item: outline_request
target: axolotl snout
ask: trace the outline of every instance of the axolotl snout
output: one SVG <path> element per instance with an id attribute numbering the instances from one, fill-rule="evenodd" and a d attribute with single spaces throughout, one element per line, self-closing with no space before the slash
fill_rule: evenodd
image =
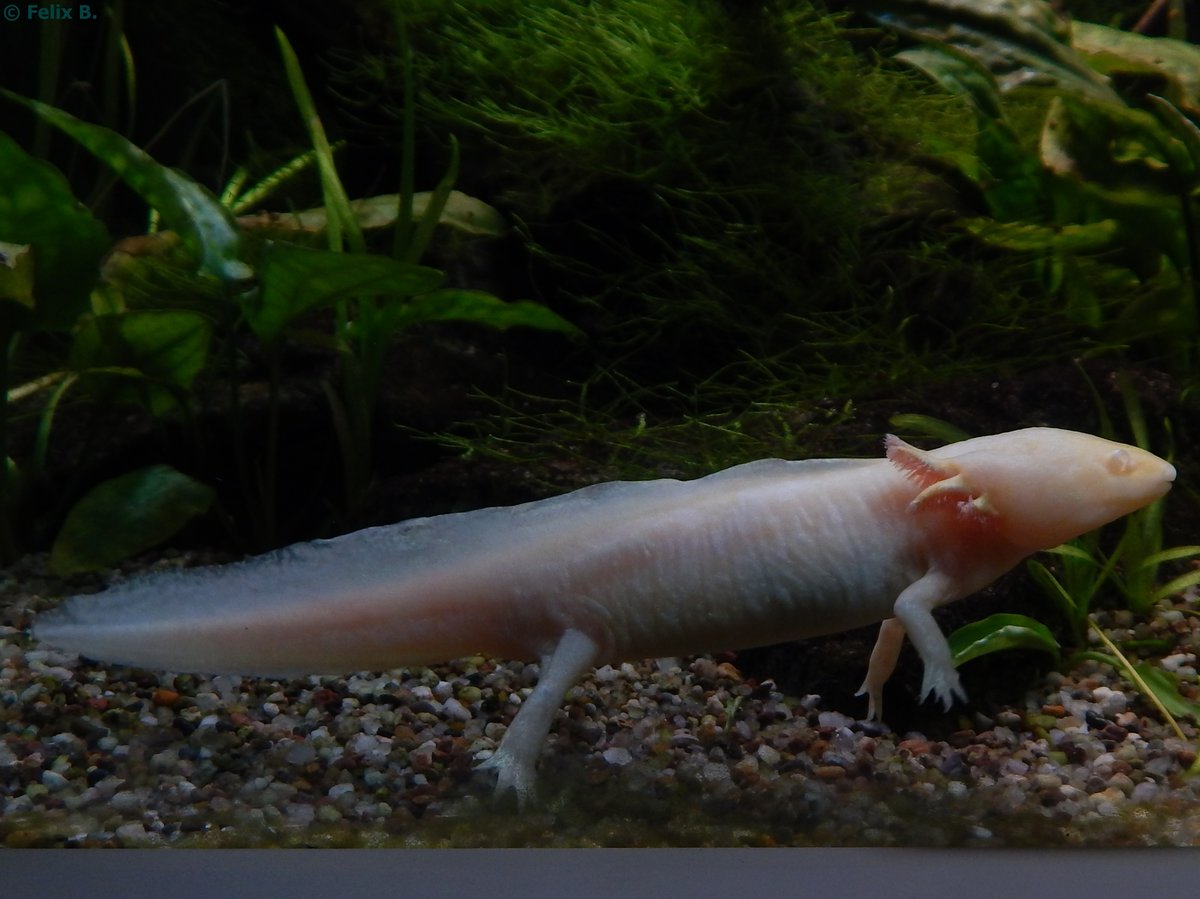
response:
<path id="1" fill-rule="evenodd" d="M 661 480 L 604 483 L 534 503 L 423 518 L 298 545 L 229 565 L 147 575 L 93 596 L 76 596 L 38 618 L 32 630 L 37 640 L 99 660 L 166 670 L 263 675 L 324 674 L 428 664 L 472 654 L 542 661 L 540 678 L 486 766 L 497 770 L 497 789 L 531 794 L 537 756 L 566 692 L 587 669 L 608 662 L 758 646 L 883 622 L 860 693 L 868 695 L 868 717 L 881 714 L 881 693 L 907 633 L 924 663 L 923 698 L 932 694 L 946 705 L 965 696 L 932 609 L 980 590 L 1033 551 L 1052 547 L 1146 505 L 1167 492 L 1176 474 L 1173 466 L 1142 449 L 1067 430 L 1030 428 L 921 451 L 889 435 L 885 459 L 759 460 L 691 481 Z"/>

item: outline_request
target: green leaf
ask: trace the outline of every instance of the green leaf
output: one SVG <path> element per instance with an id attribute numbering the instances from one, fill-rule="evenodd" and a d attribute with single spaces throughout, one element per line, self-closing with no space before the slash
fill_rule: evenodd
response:
<path id="1" fill-rule="evenodd" d="M 1151 113 L 1116 103 L 1087 101 L 1066 97 L 1056 97 L 1048 110 L 1041 137 L 1041 157 L 1046 168 L 1056 174 L 1091 182 L 1110 191 L 1131 190 L 1149 191 L 1160 195 L 1158 202 L 1176 197 L 1190 189 L 1192 162 L 1185 145 Z"/>
<path id="2" fill-rule="evenodd" d="M 1181 594 L 1185 591 L 1200 584 L 1200 570 L 1194 569 L 1172 579 L 1158 587 L 1149 593 L 1145 604 L 1149 606 L 1165 598 Z"/>
<path id="3" fill-rule="evenodd" d="M 283 31 L 276 26 L 275 33 L 285 68 L 285 73 L 295 101 L 315 152 L 325 205 L 333 213 L 329 227 L 330 248 L 337 250 L 342 249 L 342 235 L 344 230 L 347 244 L 352 252 L 361 253 L 365 250 L 365 242 L 350 205 L 350 201 L 336 169 L 332 150 L 308 88 L 297 56 Z"/>
<path id="4" fill-rule="evenodd" d="M 1183 545 L 1162 550 L 1154 553 L 1141 560 L 1139 564 L 1143 567 L 1155 567 L 1165 562 L 1200 556 L 1200 545 Z"/>
<path id="5" fill-rule="evenodd" d="M 1088 22 L 1076 21 L 1072 24 L 1071 41 L 1076 50 L 1086 58 L 1090 66 L 1105 75 L 1160 76 L 1166 80 L 1168 97 L 1175 105 L 1200 113 L 1200 47 L 1181 41 L 1158 37 L 1150 37 Z"/>
<path id="6" fill-rule="evenodd" d="M 1101 563 L 1091 554 L 1076 544 L 1070 543 L 1066 543 L 1058 546 L 1046 549 L 1044 552 L 1051 554 L 1085 563 L 1091 567 L 1095 568 L 1099 568 Z"/>
<path id="7" fill-rule="evenodd" d="M 941 440 L 945 443 L 954 443 L 969 439 L 971 435 L 959 428 L 943 420 L 930 416 L 914 413 L 902 413 L 894 415 L 889 418 L 889 425 L 897 431 L 909 434 L 916 434 Z"/>
<path id="8" fill-rule="evenodd" d="M 948 637 L 954 663 L 956 667 L 970 660 L 989 653 L 1012 649 L 1034 649 L 1048 652 L 1057 659 L 1060 653 L 1060 646 L 1046 626 L 1027 616 L 1008 613 L 999 613 L 959 628 Z"/>
<path id="9" fill-rule="evenodd" d="M 84 319 L 76 330 L 71 353 L 71 365 L 92 391 L 104 393 L 112 401 L 139 403 L 157 415 L 173 408 L 178 394 L 189 389 L 206 362 L 211 338 L 211 326 L 204 316 L 187 310 L 140 310 L 121 313 L 94 316 Z"/>
<path id="10" fill-rule="evenodd" d="M 106 229 L 76 200 L 63 176 L 50 165 L 27 154 L 8 136 L 0 132 L 0 240 L 10 244 L 29 245 L 32 249 L 32 278 L 33 308 L 22 302 L 19 306 L 0 303 L 4 318 L 13 317 L 17 326 L 66 330 L 87 307 L 88 296 L 97 279 L 100 260 L 110 243 Z"/>
<path id="11" fill-rule="evenodd" d="M 943 45 L 925 45 L 899 52 L 896 58 L 920 69 L 939 83 L 948 92 L 968 98 L 976 112 L 979 129 L 977 144 L 977 164 L 959 164 L 960 169 L 975 182 L 983 194 L 993 215 L 1001 219 L 1041 216 L 1047 204 L 1043 175 L 1036 155 L 1022 145 L 1005 117 L 995 79 L 976 59 L 954 48 Z"/>
<path id="12" fill-rule="evenodd" d="M 1052 249 L 1068 253 L 1096 253 L 1107 249 L 1117 242 L 1119 234 L 1118 222 L 1108 219 L 1091 223 L 1057 226 L 1032 224 L 1023 222 L 1000 222 L 985 218 L 963 219 L 961 226 L 987 243 L 1018 251 L 1037 252 Z"/>
<path id="13" fill-rule="evenodd" d="M 82 121 L 58 109 L 0 88 L 0 94 L 29 108 L 43 120 L 61 130 L 114 170 L 122 180 L 151 206 L 159 211 L 167 224 L 180 234 L 185 244 L 199 262 L 201 273 L 238 286 L 250 279 L 253 272 L 239 257 L 240 239 L 230 214 L 202 186 L 181 174 L 161 165 L 145 152 L 119 134 L 101 126 Z"/>
<path id="14" fill-rule="evenodd" d="M 101 569 L 160 544 L 174 535 L 191 519 L 207 511 L 215 497 L 212 489 L 169 466 L 157 465 L 137 470 L 101 483 L 86 494 L 70 511 L 55 541 L 50 558 L 50 570 L 59 575 Z"/>
<path id="15" fill-rule="evenodd" d="M 249 325 L 262 340 L 269 341 L 278 338 L 290 324 L 305 313 L 343 298 L 374 294 L 408 296 L 429 292 L 442 282 L 443 274 L 435 269 L 406 263 L 378 255 L 337 252 L 300 247 L 279 242 L 266 242 L 260 260 L 260 290 L 244 299 L 244 313 Z"/>
<path id="16" fill-rule="evenodd" d="M 1062 584 L 1044 565 L 1034 560 L 1027 560 L 1026 565 L 1026 570 L 1043 592 L 1055 605 L 1066 620 L 1076 627 L 1081 616 L 1086 613 L 1088 603 L 1084 601 L 1077 603 L 1074 597 L 1066 590 Z"/>
<path id="17" fill-rule="evenodd" d="M 33 289 L 34 285 L 34 268 L 31 247 L 27 244 L 22 245 L 0 242 L 0 301 L 11 301 L 32 310 L 35 304 Z"/>
<path id="18" fill-rule="evenodd" d="M 1175 675 L 1148 662 L 1137 662 L 1132 666 L 1164 708 L 1174 717 L 1190 717 L 1200 722 L 1200 703 L 1185 697 L 1179 691 L 1179 680 Z"/>
<path id="19" fill-rule="evenodd" d="M 447 169 L 435 187 L 428 202 L 428 211 L 411 234 L 411 242 L 406 246 L 401 246 L 400 242 L 404 235 L 398 230 L 394 256 L 414 264 L 419 262 L 423 255 L 446 206 L 458 174 L 460 157 L 458 142 L 452 136 L 450 144 L 451 158 Z M 415 218 L 415 208 L 413 214 Z"/>
<path id="20" fill-rule="evenodd" d="M 1077 95 L 1117 102 L 1118 98 L 1105 78 L 1092 69 L 1081 55 L 1068 45 L 1070 26 L 1046 4 L 997 0 L 855 0 L 851 5 L 869 12 L 886 25 L 920 40 L 949 46 L 971 57 L 993 74 L 1003 92 L 1024 86 L 1051 87 Z"/>
<path id="21" fill-rule="evenodd" d="M 516 325 L 577 335 L 581 333 L 576 327 L 543 305 L 525 300 L 506 302 L 486 292 L 462 289 L 442 289 L 415 298 L 409 302 L 397 305 L 387 310 L 391 326 L 403 326 L 423 321 L 451 320 L 473 322 L 503 330 Z"/>
<path id="22" fill-rule="evenodd" d="M 468 237 L 488 237 L 501 236 L 507 233 L 508 225 L 501 213 L 492 206 L 459 191 L 450 191 L 437 223 L 446 226 Z M 328 215 L 324 206 L 301 211 L 282 213 L 261 213 L 239 216 L 238 223 L 241 228 L 284 233 L 290 232 L 323 233 L 328 226 Z M 360 227 L 365 231 L 377 230 L 394 226 L 397 222 L 399 198 L 398 194 L 387 194 L 350 201 L 350 207 Z M 412 218 L 418 223 L 428 217 L 433 191 L 414 193 L 412 200 Z"/>
<path id="23" fill-rule="evenodd" d="M 1168 100 L 1150 93 L 1146 98 L 1150 105 L 1151 111 L 1168 132 L 1179 142 L 1184 152 L 1175 163 L 1188 183 L 1193 186 L 1197 183 L 1197 175 L 1200 171 L 1200 128 L 1175 105 Z"/>
<path id="24" fill-rule="evenodd" d="M 995 80 L 989 71 L 972 56 L 949 46 L 936 44 L 924 44 L 898 52 L 895 58 L 919 69 L 935 80 L 947 92 L 966 97 L 984 117 L 998 122 L 1005 119 L 999 90 Z"/>

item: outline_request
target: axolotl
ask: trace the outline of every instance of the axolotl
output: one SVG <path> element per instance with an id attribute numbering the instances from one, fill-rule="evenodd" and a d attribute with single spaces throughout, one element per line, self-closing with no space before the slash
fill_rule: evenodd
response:
<path id="1" fill-rule="evenodd" d="M 586 670 L 607 662 L 741 649 L 882 623 L 861 690 L 868 698 L 868 718 L 881 714 L 881 693 L 907 634 L 924 664 L 921 699 L 966 700 L 947 643 L 931 611 L 975 592 L 1037 550 L 1053 547 L 1148 504 L 1170 490 L 1174 466 L 1148 452 L 1087 434 L 1050 428 L 1031 428 L 966 440 L 925 452 L 889 435 L 884 459 L 759 460 L 686 482 L 672 479 L 603 483 L 532 503 L 421 518 L 296 545 L 228 565 L 150 574 L 92 595 L 75 596 L 37 618 L 32 633 L 42 642 L 98 660 L 172 671 L 258 675 L 329 674 L 431 664 L 471 654 L 540 661 L 540 678 L 484 767 L 496 769 L 496 792 L 515 790 L 522 800 L 533 794 L 538 754 L 566 693 Z"/>

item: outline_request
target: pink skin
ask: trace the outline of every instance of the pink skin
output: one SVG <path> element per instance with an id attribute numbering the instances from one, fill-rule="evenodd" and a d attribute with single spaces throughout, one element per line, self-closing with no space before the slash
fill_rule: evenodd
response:
<path id="1" fill-rule="evenodd" d="M 421 519 L 296 546 L 227 566 L 153 575 L 115 586 L 97 597 L 74 597 L 34 623 L 37 639 L 96 659 L 171 670 L 265 674 L 329 673 L 425 664 L 474 653 L 541 660 L 542 677 L 487 766 L 497 771 L 497 790 L 532 796 L 536 757 L 565 692 L 587 668 L 610 661 L 752 647 L 883 621 L 863 686 L 871 717 L 881 714 L 881 691 L 907 633 L 925 664 L 923 696 L 933 695 L 946 705 L 965 697 L 932 609 L 975 592 L 1032 552 L 1053 546 L 1135 510 L 1166 494 L 1176 474 L 1169 464 L 1141 450 L 1075 432 L 1035 428 L 975 439 L 925 452 L 889 437 L 886 460 L 757 461 L 693 481 L 613 482 L 536 503 Z"/>

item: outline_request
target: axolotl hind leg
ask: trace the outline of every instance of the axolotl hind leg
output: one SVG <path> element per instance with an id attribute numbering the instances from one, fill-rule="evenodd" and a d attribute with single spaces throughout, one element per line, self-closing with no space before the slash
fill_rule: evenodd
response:
<path id="1" fill-rule="evenodd" d="M 480 765 L 479 769 L 494 769 L 497 773 L 495 792 L 498 797 L 510 789 L 516 792 L 518 803 L 521 807 L 534 798 L 537 760 L 556 711 L 560 707 L 567 692 L 597 661 L 598 647 L 594 640 L 577 630 L 566 630 L 554 650 L 542 658 L 540 679 L 530 696 L 524 701 L 495 753 Z"/>
<path id="2" fill-rule="evenodd" d="M 882 622 L 877 640 L 871 654 L 866 676 L 855 696 L 867 694 L 868 699 L 867 720 L 882 720 L 882 688 L 895 669 L 905 636 L 904 625 L 897 618 L 889 618 Z"/>

